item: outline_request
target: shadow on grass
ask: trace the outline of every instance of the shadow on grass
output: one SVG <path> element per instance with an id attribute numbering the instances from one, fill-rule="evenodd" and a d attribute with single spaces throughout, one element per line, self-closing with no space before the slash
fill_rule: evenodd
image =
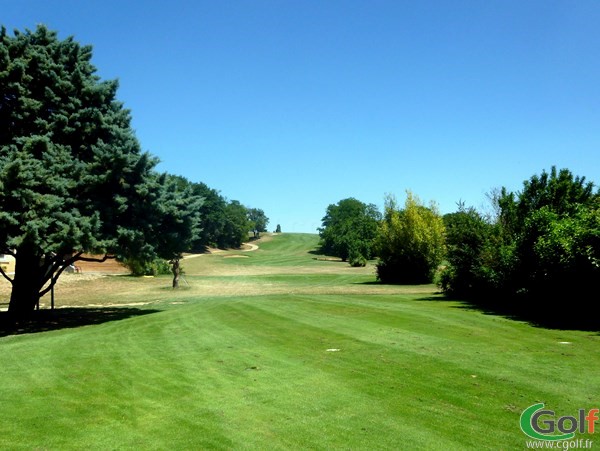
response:
<path id="1" fill-rule="evenodd" d="M 64 308 L 53 310 L 47 309 L 36 311 L 27 319 L 16 319 L 8 314 L 8 312 L 0 312 L 0 337 L 30 333 L 34 333 L 93 325 L 156 313 L 160 311 L 155 309 L 142 309 L 126 307 L 96 307 L 94 308 Z"/>
<path id="2" fill-rule="evenodd" d="M 319 250 L 318 249 L 314 249 L 307 252 L 308 254 L 313 255 L 312 259 L 315 260 L 319 261 L 323 261 L 339 263 L 346 263 L 341 258 L 324 254 Z"/>
<path id="3" fill-rule="evenodd" d="M 314 250 L 307 251 L 307 253 L 314 256 L 313 260 L 336 262 L 340 263 L 341 262 L 346 263 L 342 258 L 325 254 L 321 251 L 318 249 L 312 249 Z"/>
<path id="4" fill-rule="evenodd" d="M 486 315 L 499 316 L 507 319 L 524 322 L 534 327 L 559 330 L 574 330 L 588 332 L 600 332 L 600 323 L 597 316 L 581 314 L 577 315 L 576 312 L 557 309 L 548 309 L 544 314 L 542 309 L 538 308 L 526 308 L 511 300 L 496 299 L 485 303 L 481 303 L 445 295 L 441 293 L 437 296 L 428 296 L 417 299 L 419 301 L 451 301 L 460 304 L 452 308 L 478 311 Z"/>
<path id="5" fill-rule="evenodd" d="M 450 301 L 454 299 L 448 299 L 445 297 L 443 292 L 439 291 L 438 287 L 434 284 L 429 283 L 421 284 L 388 283 L 384 283 L 380 281 L 376 280 L 369 280 L 367 281 L 353 282 L 351 283 L 356 285 L 377 286 L 405 287 L 425 288 L 426 289 L 431 288 L 432 293 L 418 300 L 445 301 Z M 368 275 L 371 277 L 373 275 Z"/>

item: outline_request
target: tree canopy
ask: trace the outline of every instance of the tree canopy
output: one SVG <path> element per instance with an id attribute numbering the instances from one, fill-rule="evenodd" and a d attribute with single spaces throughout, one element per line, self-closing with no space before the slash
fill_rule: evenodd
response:
<path id="1" fill-rule="evenodd" d="M 379 261 L 377 265 L 377 277 L 384 283 L 404 283 L 415 284 L 432 282 L 436 270 L 441 262 L 445 252 L 445 227 L 436 205 L 432 203 L 429 207 L 425 207 L 416 196 L 407 190 L 407 197 L 403 210 L 398 207 L 396 201 L 393 197 L 387 197 L 384 216 L 381 223 L 377 241 L 377 250 L 379 257 Z"/>
<path id="2" fill-rule="evenodd" d="M 59 40 L 56 33 L 40 25 L 35 31 L 16 32 L 11 36 L 2 28 L 0 38 L 0 250 L 16 258 L 15 278 L 4 275 L 13 285 L 9 311 L 22 315 L 33 310 L 40 296 L 49 290 L 66 267 L 83 258 L 83 253 L 100 254 L 108 258 L 114 256 L 171 257 L 184 250 L 197 226 L 200 200 L 187 190 L 178 190 L 167 176 L 155 173 L 156 158 L 142 151 L 130 125 L 130 113 L 116 97 L 118 82 L 100 80 L 91 62 L 92 50 L 90 46 L 82 46 L 72 38 Z"/>
<path id="3" fill-rule="evenodd" d="M 339 257 L 344 261 L 355 258 L 369 259 L 373 257 L 373 245 L 377 232 L 378 223 L 382 216 L 374 204 L 366 204 L 354 198 L 340 200 L 337 204 L 331 204 L 327 207 L 326 214 L 322 220 L 322 226 L 319 230 L 321 241 L 321 252 L 330 255 Z"/>
<path id="4" fill-rule="evenodd" d="M 262 209 L 254 208 L 248 208 L 248 219 L 253 233 L 255 238 L 260 237 L 260 233 L 266 232 L 269 220 Z"/>
<path id="5" fill-rule="evenodd" d="M 495 299 L 503 304 L 533 314 L 536 318 L 558 316 L 564 319 L 573 315 L 583 319 L 584 304 L 597 295 L 596 281 L 600 279 L 600 192 L 595 192 L 593 183 L 585 181 L 585 177 L 574 176 L 569 170 L 552 167 L 549 173 L 545 171 L 523 182 L 523 189 L 515 193 L 502 187 L 494 198 L 496 216 L 487 220 L 473 209 L 463 209 L 446 217 L 448 232 L 448 256 L 449 266 L 442 276 L 442 288 L 448 293 L 474 299 Z M 569 309 L 560 304 L 568 300 Z"/>

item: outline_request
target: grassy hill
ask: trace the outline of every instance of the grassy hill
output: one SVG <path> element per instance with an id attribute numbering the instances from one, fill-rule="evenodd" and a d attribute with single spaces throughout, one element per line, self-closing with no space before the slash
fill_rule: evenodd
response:
<path id="1" fill-rule="evenodd" d="M 600 339 L 596 333 L 548 330 L 470 309 L 465 303 L 443 300 L 434 286 L 383 286 L 375 283 L 373 267 L 358 268 L 311 253 L 317 245 L 316 235 L 286 234 L 264 237 L 252 252 L 228 251 L 184 259 L 185 281 L 179 291 L 170 290 L 169 277 L 137 278 L 120 276 L 89 279 L 69 276 L 57 290 L 57 305 L 75 307 L 63 309 L 43 323 L 50 331 L 0 330 L 0 449 L 523 449 L 527 438 L 519 429 L 519 416 L 525 408 L 540 401 L 559 415 L 576 415 L 579 408 L 596 408 L 600 382 Z"/>

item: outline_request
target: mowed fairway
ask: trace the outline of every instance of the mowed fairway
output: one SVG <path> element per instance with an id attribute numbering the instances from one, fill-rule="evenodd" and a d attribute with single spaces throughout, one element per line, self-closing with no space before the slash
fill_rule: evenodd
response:
<path id="1" fill-rule="evenodd" d="M 559 415 L 576 415 L 578 410 L 600 407 L 600 338 L 596 332 L 548 330 L 470 309 L 464 303 L 444 301 L 433 286 L 384 286 L 376 284 L 373 267 L 357 268 L 310 253 L 317 246 L 317 236 L 285 234 L 265 237 L 254 252 L 228 251 L 184 260 L 186 274 L 180 290 L 171 290 L 168 276 L 150 279 L 125 277 L 79 278 L 70 275 L 57 290 L 57 304 L 94 308 L 100 316 L 124 304 L 130 313 L 127 318 L 91 325 L 0 337 L 0 449 L 497 449 L 523 449 L 527 438 L 519 429 L 519 415 L 527 407 L 540 401 Z M 580 433 L 577 438 L 595 438 Z"/>

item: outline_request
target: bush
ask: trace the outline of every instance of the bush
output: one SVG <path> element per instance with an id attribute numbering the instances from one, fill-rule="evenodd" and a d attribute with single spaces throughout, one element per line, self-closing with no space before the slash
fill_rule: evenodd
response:
<path id="1" fill-rule="evenodd" d="M 348 261 L 351 267 L 365 267 L 367 263 L 367 259 L 359 252 L 353 249 L 352 249 L 349 256 Z"/>
<path id="2" fill-rule="evenodd" d="M 597 282 L 600 278 L 600 193 L 593 193 L 593 183 L 586 183 L 584 177 L 575 177 L 566 169 L 558 171 L 554 167 L 550 173 L 545 172 L 524 182 L 523 191 L 516 193 L 508 192 L 504 187 L 493 200 L 497 215 L 487 221 L 473 209 L 463 210 L 446 216 L 449 267 L 442 274 L 440 285 L 446 293 L 470 298 L 477 303 L 493 301 L 499 307 L 512 309 L 536 320 L 549 320 L 574 324 L 592 321 L 585 313 L 591 309 L 590 302 L 597 297 Z"/>
<path id="3" fill-rule="evenodd" d="M 386 209 L 383 221 L 380 226 L 376 246 L 380 260 L 377 265 L 377 278 L 384 283 L 418 284 L 431 282 L 443 258 L 445 250 L 444 224 L 435 204 L 426 207 L 421 204 L 418 198 L 408 191 L 406 201 L 403 210 L 398 209 L 394 198 L 389 196 L 386 202 Z"/>
<path id="4" fill-rule="evenodd" d="M 449 264 L 442 272 L 440 279 L 440 285 L 443 291 L 456 296 L 464 296 L 473 292 L 481 292 L 483 283 L 478 269 L 481 265 L 482 250 L 491 233 L 491 227 L 475 209 L 471 208 L 466 209 L 461 205 L 458 212 L 445 215 L 443 219 L 446 228 L 447 259 Z"/>
<path id="5" fill-rule="evenodd" d="M 543 296 L 559 293 L 576 293 L 580 296 L 593 296 L 596 291 L 595 282 L 600 280 L 600 209 L 589 209 L 581 206 L 574 215 L 561 218 L 545 209 L 540 210 L 531 215 L 531 219 L 528 223 L 528 227 L 535 229 L 537 237 L 533 242 L 530 249 L 533 259 L 531 266 L 531 293 Z"/>
<path id="6" fill-rule="evenodd" d="M 170 274 L 171 270 L 169 263 L 165 260 L 159 259 L 148 261 L 133 259 L 125 259 L 123 263 L 131 272 L 132 275 L 137 276 L 148 276 L 165 275 Z"/>

